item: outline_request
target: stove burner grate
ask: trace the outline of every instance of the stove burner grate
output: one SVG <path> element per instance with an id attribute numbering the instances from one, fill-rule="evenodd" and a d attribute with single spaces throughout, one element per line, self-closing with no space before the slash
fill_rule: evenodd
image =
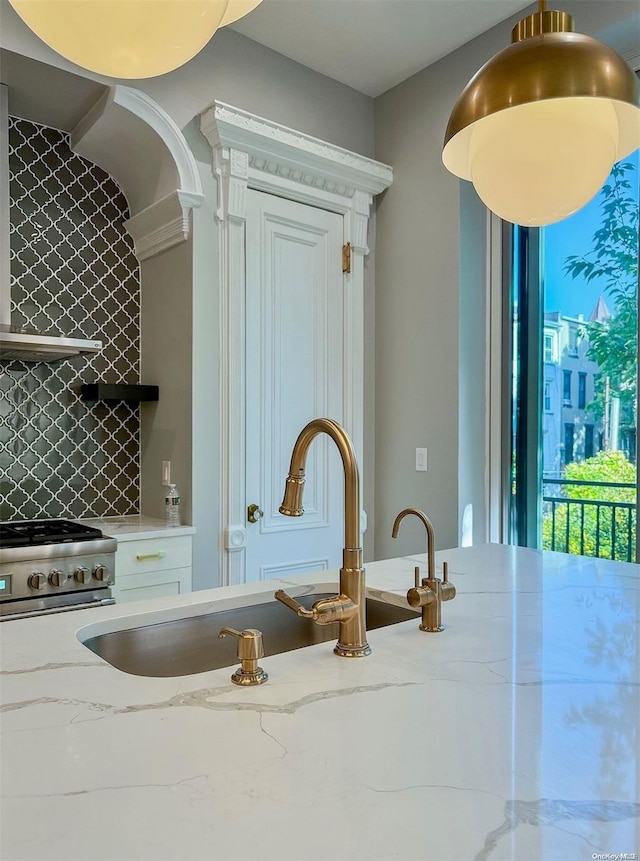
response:
<path id="1" fill-rule="evenodd" d="M 16 547 L 33 546 L 95 540 L 103 537 L 100 530 L 71 521 L 63 520 L 44 520 L 38 521 L 0 523 L 0 547 Z"/>

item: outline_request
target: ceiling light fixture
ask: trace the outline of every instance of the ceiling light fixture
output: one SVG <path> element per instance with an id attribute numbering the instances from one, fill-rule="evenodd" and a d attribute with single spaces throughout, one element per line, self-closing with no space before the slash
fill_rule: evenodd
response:
<path id="1" fill-rule="evenodd" d="M 507 221 L 527 226 L 539 226 L 556 222 L 579 210 L 601 189 L 613 165 L 640 146 L 640 86 L 630 66 L 615 51 L 593 38 L 574 32 L 573 18 L 565 12 L 545 10 L 545 0 L 539 0 L 539 11 L 521 20 L 512 31 L 512 44 L 489 60 L 468 83 L 454 107 L 447 128 L 442 156 L 445 167 L 459 178 L 472 181 L 477 192 L 489 209 Z"/>
<path id="2" fill-rule="evenodd" d="M 140 79 L 158 76 L 178 68 L 194 57 L 210 40 L 218 28 L 238 19 L 256 7 L 262 0 L 9 0 L 16 12 L 37 36 L 54 50 L 77 65 L 99 74 L 122 79 Z"/>
<path id="3" fill-rule="evenodd" d="M 228 6 L 220 26 L 225 26 L 245 16 L 260 4 L 263 0 L 229 0 Z"/>

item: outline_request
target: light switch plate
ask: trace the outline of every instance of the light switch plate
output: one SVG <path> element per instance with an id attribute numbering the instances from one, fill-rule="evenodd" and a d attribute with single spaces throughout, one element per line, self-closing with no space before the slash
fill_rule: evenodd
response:
<path id="1" fill-rule="evenodd" d="M 427 448 L 416 448 L 416 465 L 415 467 L 416 471 L 427 471 Z"/>
<path id="2" fill-rule="evenodd" d="M 162 484 L 165 486 L 169 486 L 171 482 L 170 480 L 171 476 L 171 461 L 162 461 Z"/>

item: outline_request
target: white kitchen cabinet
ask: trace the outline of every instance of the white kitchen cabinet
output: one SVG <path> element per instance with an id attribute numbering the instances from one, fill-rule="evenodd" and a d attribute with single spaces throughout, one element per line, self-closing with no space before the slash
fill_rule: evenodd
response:
<path id="1" fill-rule="evenodd" d="M 112 590 L 117 604 L 157 597 L 182 594 L 192 591 L 192 536 L 196 529 L 188 526 L 168 528 L 161 520 L 133 515 L 135 516 L 82 521 L 101 530 L 106 535 L 116 538 L 118 542 L 115 565 L 115 583 Z"/>
<path id="2" fill-rule="evenodd" d="M 113 590 L 116 603 L 122 603 L 154 597 L 180 594 L 191 591 L 192 577 L 191 561 L 192 557 L 192 542 L 191 535 L 171 535 L 172 530 L 167 528 L 166 535 L 123 541 L 119 537 L 116 558 L 116 578 Z"/>

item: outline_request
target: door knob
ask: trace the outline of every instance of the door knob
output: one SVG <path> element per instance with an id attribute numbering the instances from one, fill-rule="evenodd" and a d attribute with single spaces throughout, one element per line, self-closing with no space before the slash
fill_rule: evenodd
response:
<path id="1" fill-rule="evenodd" d="M 257 504 L 252 504 L 248 506 L 247 513 L 247 518 L 249 523 L 255 523 L 263 517 L 263 512 Z"/>

